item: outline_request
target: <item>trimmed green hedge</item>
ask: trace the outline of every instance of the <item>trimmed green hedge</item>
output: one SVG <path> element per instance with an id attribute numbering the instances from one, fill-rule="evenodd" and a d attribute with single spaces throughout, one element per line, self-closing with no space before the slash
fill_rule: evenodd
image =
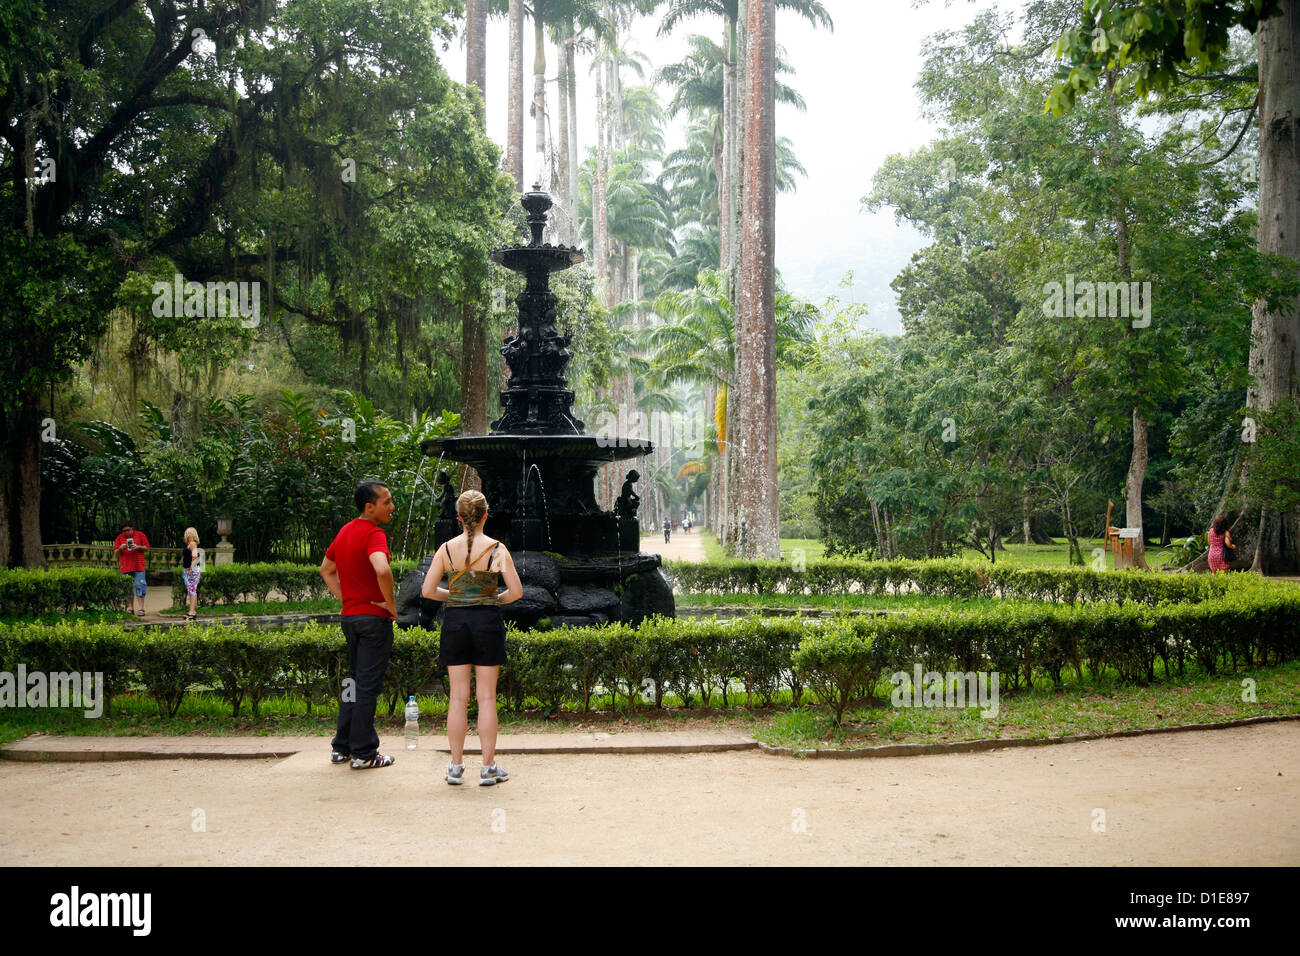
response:
<path id="1" fill-rule="evenodd" d="M 54 613 L 68 613 L 78 610 L 122 610 L 131 592 L 131 580 L 117 571 L 103 568 L 62 568 L 46 570 L 0 569 L 0 619 Z"/>
<path id="2" fill-rule="evenodd" d="M 598 687 L 630 709 L 652 682 L 657 706 L 668 692 L 690 702 L 731 706 L 743 691 L 746 704 L 771 702 L 783 688 L 797 705 L 808 690 L 842 714 L 846 705 L 870 692 L 884 676 L 921 665 L 924 670 L 997 671 L 1006 690 L 1028 686 L 1045 675 L 1059 684 L 1065 674 L 1116 674 L 1121 681 L 1154 680 L 1156 660 L 1170 673 L 1182 673 L 1190 661 L 1210 671 L 1226 666 L 1275 664 L 1300 657 L 1300 587 L 1250 578 L 1234 583 L 1223 596 L 1191 604 L 1091 603 L 1059 605 L 1010 602 L 1000 607 L 958 608 L 824 620 L 747 618 L 728 622 L 653 618 L 634 628 L 624 625 L 508 634 L 508 663 L 501 675 L 499 694 L 517 710 L 530 701 L 546 707 L 588 708 Z M 22 624 L 0 627 L 0 669 L 13 671 L 19 661 L 34 671 L 103 671 L 111 694 L 137 683 L 158 701 L 161 712 L 174 714 L 186 690 L 210 686 L 238 711 L 246 701 L 255 717 L 260 703 L 271 693 L 294 691 L 313 705 L 337 695 L 346 666 L 345 644 L 337 625 L 318 624 L 256 630 L 237 625 L 165 631 L 80 623 L 55 625 Z M 437 662 L 438 632 L 398 631 L 385 691 L 392 712 L 402 698 L 433 687 L 443 676 Z"/>
<path id="3" fill-rule="evenodd" d="M 272 563 L 206 565 L 199 586 L 199 602 L 206 605 L 248 602 L 267 602 L 272 591 L 278 591 L 289 601 L 324 599 L 331 597 L 317 566 L 282 562 Z M 173 607 L 185 607 L 187 600 L 183 578 L 177 573 L 172 582 Z M 400 559 L 392 564 L 396 585 L 417 562 Z"/>
<path id="4" fill-rule="evenodd" d="M 955 598 L 993 597 L 1070 603 L 1105 601 L 1123 603 L 1199 602 L 1224 595 L 1242 583 L 1243 575 L 1162 574 L 1135 570 L 1095 572 L 1085 568 L 1020 568 L 951 560 L 913 561 L 870 561 L 826 558 L 799 567 L 790 562 L 760 561 L 731 561 L 712 563 L 665 562 L 664 569 L 678 593 L 755 594 L 776 593 L 830 595 L 853 593 L 881 595 L 913 591 L 922 595 Z"/>

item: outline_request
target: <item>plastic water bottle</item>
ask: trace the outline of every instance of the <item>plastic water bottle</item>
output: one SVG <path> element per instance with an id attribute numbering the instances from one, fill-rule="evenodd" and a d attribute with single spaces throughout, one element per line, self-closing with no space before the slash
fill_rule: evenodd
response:
<path id="1" fill-rule="evenodd" d="M 419 707 L 414 696 L 410 696 L 405 708 L 405 724 L 404 728 L 406 749 L 417 749 L 419 732 Z"/>

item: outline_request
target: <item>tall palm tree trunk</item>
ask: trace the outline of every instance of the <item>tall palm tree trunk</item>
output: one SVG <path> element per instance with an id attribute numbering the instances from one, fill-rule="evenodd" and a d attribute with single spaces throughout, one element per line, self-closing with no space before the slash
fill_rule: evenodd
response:
<path id="1" fill-rule="evenodd" d="M 486 0 L 467 0 L 466 21 L 467 78 L 466 83 L 477 88 L 486 98 L 486 23 L 487 19 Z"/>
<path id="2" fill-rule="evenodd" d="M 572 22 L 568 29 L 564 53 L 566 73 L 568 77 L 569 123 L 568 131 L 570 163 L 569 170 L 568 193 L 575 220 L 574 228 L 576 237 L 576 213 L 578 206 L 578 172 L 579 158 L 577 126 L 578 128 L 576 53 L 577 36 Z"/>
<path id="3" fill-rule="evenodd" d="M 551 190 L 566 214 L 559 219 L 559 236 L 562 243 L 575 243 L 573 226 L 577 208 L 571 201 L 570 186 L 570 167 L 572 162 L 569 139 L 570 116 L 568 90 L 574 79 L 568 69 L 568 62 L 565 52 L 570 24 L 561 24 L 557 42 L 557 77 L 558 127 L 556 135 L 556 182 Z"/>
<path id="4" fill-rule="evenodd" d="M 739 448 L 736 457 L 737 552 L 747 558 L 779 558 L 776 458 L 775 333 L 774 293 L 775 213 L 774 124 L 775 0 L 749 0 L 747 6 L 745 79 L 747 83 L 741 254 L 743 279 L 737 325 L 735 419 L 732 443 Z"/>
<path id="5" fill-rule="evenodd" d="M 595 266 L 599 290 L 608 308 L 613 306 L 608 272 L 609 246 L 607 206 L 607 179 L 609 156 L 607 131 L 608 127 L 608 99 L 604 81 L 604 69 L 597 69 L 596 74 L 597 123 L 597 142 L 596 173 L 593 183 L 593 230 Z"/>
<path id="6" fill-rule="evenodd" d="M 737 140 L 740 128 L 740 113 L 737 89 L 738 30 L 736 22 L 729 17 L 724 17 L 724 49 L 726 53 L 723 69 L 722 165 L 718 172 L 720 241 L 721 255 L 720 267 L 728 272 L 734 279 L 738 261 L 738 246 L 735 225 L 737 200 L 736 189 L 739 153 Z"/>
<path id="7" fill-rule="evenodd" d="M 739 0 L 740 18 L 733 25 L 731 42 L 733 78 L 729 113 L 727 117 L 728 169 L 727 177 L 729 194 L 728 201 L 729 217 L 727 226 L 729 234 L 727 270 L 729 277 L 729 293 L 733 302 L 737 302 L 742 280 L 741 247 L 741 222 L 744 186 L 743 154 L 747 120 L 750 115 L 748 73 L 749 69 L 747 13 L 749 0 Z"/>
<path id="8" fill-rule="evenodd" d="M 461 427 L 465 434 L 486 434 L 488 426 L 487 391 L 487 317 L 482 302 L 462 302 Z M 486 0 L 468 0 L 466 12 L 466 85 L 477 88 L 485 101 L 486 95 Z M 477 471 L 466 467 L 461 483 L 461 490 L 480 489 L 481 485 Z"/>
<path id="9" fill-rule="evenodd" d="M 522 0 L 509 0 L 508 13 L 509 42 L 508 115 L 506 154 L 506 171 L 514 177 L 517 189 L 523 191 L 523 9 Z"/>
<path id="10" fill-rule="evenodd" d="M 548 167 L 546 110 L 546 101 L 545 4 L 540 0 L 534 0 L 533 6 L 534 34 L 534 82 L 532 110 L 535 124 L 536 180 L 546 188 L 551 186 Z"/>

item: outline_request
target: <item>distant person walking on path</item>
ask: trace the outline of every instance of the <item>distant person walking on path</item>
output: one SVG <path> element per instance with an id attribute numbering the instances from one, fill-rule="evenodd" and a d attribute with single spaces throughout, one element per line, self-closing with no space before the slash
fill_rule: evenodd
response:
<path id="1" fill-rule="evenodd" d="M 670 519 L 665 518 L 663 524 L 664 542 L 668 544 L 670 540 L 671 526 Z"/>
<path id="2" fill-rule="evenodd" d="M 1232 569 L 1229 561 L 1225 559 L 1225 549 L 1232 549 L 1229 528 L 1230 523 L 1227 515 L 1219 514 L 1214 520 L 1208 534 L 1209 541 L 1208 562 L 1211 572 L 1216 573 L 1220 571 Z"/>
<path id="3" fill-rule="evenodd" d="M 487 500 L 479 491 L 464 491 L 457 500 L 457 517 L 464 532 L 441 545 L 422 584 L 422 597 L 446 602 L 441 630 L 439 658 L 449 673 L 450 693 L 446 728 L 452 757 L 444 778 L 449 785 L 462 785 L 464 773 L 463 751 L 468 725 L 468 702 L 472 669 L 478 706 L 477 723 L 482 762 L 479 785 L 490 786 L 508 780 L 508 773 L 494 760 L 498 726 L 496 692 L 500 667 L 506 662 L 505 631 L 500 605 L 512 603 L 522 597 L 522 585 L 507 547 L 481 533 L 488 514 Z M 498 594 L 498 578 L 505 578 L 506 593 Z M 440 587 L 444 574 L 448 575 L 448 588 Z"/>
<path id="4" fill-rule="evenodd" d="M 379 481 L 362 482 L 355 490 L 354 503 L 360 515 L 343 526 L 326 552 L 319 571 L 334 597 L 342 602 L 342 629 L 347 641 L 350 671 L 341 699 L 331 762 L 338 764 L 350 760 L 351 769 L 366 769 L 390 766 L 395 758 L 378 753 L 379 739 L 374 726 L 375 709 L 390 659 L 393 641 L 393 624 L 396 614 L 393 577 L 385 532 L 382 527 L 390 522 L 395 508 L 389 488 Z"/>
<path id="5" fill-rule="evenodd" d="M 182 553 L 182 574 L 189 605 L 188 621 L 195 621 L 199 583 L 202 572 L 202 550 L 199 546 L 199 537 L 196 529 L 188 526 L 184 532 L 184 547 Z"/>
<path id="6" fill-rule="evenodd" d="M 145 617 L 145 597 L 147 592 L 146 571 L 146 554 L 150 547 L 149 541 L 144 532 L 134 529 L 130 522 L 124 522 L 113 546 L 114 553 L 119 557 L 120 572 L 132 578 L 133 586 L 133 595 L 128 598 L 127 613 L 134 612 L 137 617 Z"/>

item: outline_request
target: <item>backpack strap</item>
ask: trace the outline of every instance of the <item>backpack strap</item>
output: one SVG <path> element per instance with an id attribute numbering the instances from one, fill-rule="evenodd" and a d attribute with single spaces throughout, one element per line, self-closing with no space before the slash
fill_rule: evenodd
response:
<path id="1" fill-rule="evenodd" d="M 493 545 L 485 548 L 476 556 L 468 562 L 465 568 L 458 572 L 449 581 L 449 588 L 465 573 L 489 550 L 489 547 L 494 550 L 498 547 L 500 542 L 498 541 Z M 450 559 L 450 553 L 448 550 L 448 556 Z"/>

